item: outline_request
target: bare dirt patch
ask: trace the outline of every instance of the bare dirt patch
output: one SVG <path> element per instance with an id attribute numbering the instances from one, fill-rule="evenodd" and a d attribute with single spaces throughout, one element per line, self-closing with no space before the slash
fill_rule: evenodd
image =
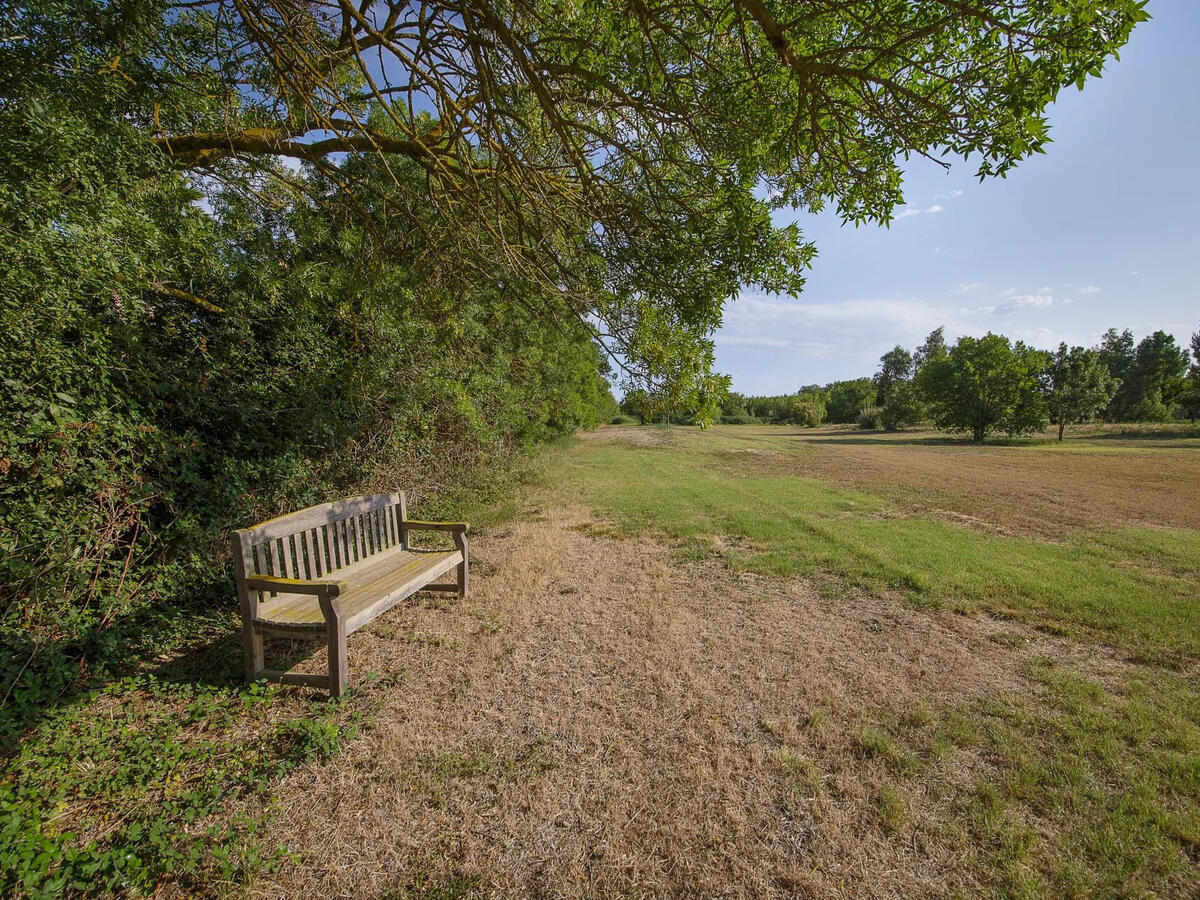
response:
<path id="1" fill-rule="evenodd" d="M 673 446 L 679 434 L 678 429 L 661 428 L 649 426 L 636 427 L 618 426 L 607 427 L 603 426 L 595 429 L 577 432 L 576 437 L 588 443 L 613 443 L 630 446 L 651 447 Z"/>
<path id="2" fill-rule="evenodd" d="M 1028 692 L 1020 642 L 993 641 L 995 622 L 907 608 L 889 600 L 851 592 L 823 593 L 815 582 L 732 574 L 714 559 L 680 570 L 665 567 L 669 549 L 650 540 L 619 541 L 597 532 L 585 511 L 554 509 L 479 542 L 473 595 L 464 603 L 414 602 L 350 640 L 353 676 L 397 679 L 366 735 L 329 764 L 300 770 L 285 781 L 269 847 L 282 842 L 296 859 L 253 885 L 254 896 L 402 896 L 448 886 L 494 895 L 881 896 L 974 893 L 982 888 L 961 832 L 954 827 L 956 796 L 986 764 L 968 747 L 922 762 L 920 776 L 898 778 L 905 761 L 873 738 L 897 723 L 998 692 Z"/>
<path id="3" fill-rule="evenodd" d="M 1006 446 L 985 447 L 893 442 L 835 436 L 816 438 L 800 434 L 794 439 L 797 452 L 766 457 L 728 457 L 739 468 L 753 467 L 756 474 L 791 474 L 827 480 L 854 489 L 885 494 L 908 509 L 954 519 L 985 530 L 1053 538 L 1077 529 L 1139 525 L 1200 529 L 1200 507 L 1195 490 L 1200 481 L 1200 453 L 1190 449 L 1154 448 L 1112 452 L 1062 451 Z"/>

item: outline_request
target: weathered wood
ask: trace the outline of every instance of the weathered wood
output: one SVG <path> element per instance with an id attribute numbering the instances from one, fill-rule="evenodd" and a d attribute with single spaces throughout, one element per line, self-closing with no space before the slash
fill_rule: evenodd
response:
<path id="1" fill-rule="evenodd" d="M 258 612 L 258 596 L 248 587 L 246 565 L 248 552 L 251 548 L 249 537 L 243 532 L 235 532 L 231 537 L 232 551 L 235 569 L 235 581 L 238 589 L 239 603 L 243 625 L 243 648 L 245 672 L 247 681 L 255 680 L 257 671 L 263 667 L 264 659 L 262 637 L 254 629 L 253 624 Z"/>
<path id="2" fill-rule="evenodd" d="M 391 537 L 391 543 L 395 546 L 401 545 L 401 537 L 398 524 L 399 519 L 397 506 L 393 505 L 388 508 L 387 513 L 388 526 Z"/>
<path id="3" fill-rule="evenodd" d="M 397 502 L 395 506 L 395 511 L 398 518 L 397 526 L 399 532 L 401 545 L 407 550 L 409 547 L 409 540 L 406 523 L 408 518 L 407 511 L 406 496 L 404 492 L 397 492 Z"/>
<path id="4" fill-rule="evenodd" d="M 355 529 L 357 552 L 357 560 L 360 561 L 366 558 L 370 553 L 370 549 L 368 544 L 363 514 L 356 514 L 352 519 Z"/>
<path id="5" fill-rule="evenodd" d="M 328 650 L 329 692 L 332 697 L 339 697 L 343 695 L 348 684 L 348 670 L 346 654 L 346 641 L 347 635 L 346 624 L 341 605 L 337 599 L 323 595 L 319 597 L 321 611 L 326 623 L 327 645 Z"/>
<path id="6" fill-rule="evenodd" d="M 295 535 L 286 535 L 282 541 L 283 573 L 284 577 L 295 579 L 301 579 L 302 577 L 296 565 L 295 550 Z"/>
<path id="7" fill-rule="evenodd" d="M 325 688 L 338 697 L 349 687 L 346 637 L 420 589 L 454 591 L 465 597 L 468 576 L 466 535 L 468 524 L 408 521 L 404 492 L 370 495 L 315 506 L 236 532 L 232 539 L 236 579 L 243 622 L 243 646 L 247 680 L 265 679 Z M 324 639 L 329 649 L 329 677 L 298 675 L 264 668 L 262 641 L 264 636 Z M 409 530 L 449 532 L 453 536 L 456 550 L 416 550 L 409 546 Z M 456 584 L 438 584 L 434 581 L 457 567 Z"/>
<path id="8" fill-rule="evenodd" d="M 257 543 L 273 538 L 280 538 L 298 533 L 306 528 L 310 528 L 386 506 L 392 503 L 392 494 L 378 494 L 351 498 L 314 506 L 260 523 L 247 530 L 251 535 L 252 542 Z"/>
<path id="9" fill-rule="evenodd" d="M 306 587 L 289 592 L 285 586 L 280 586 L 277 602 L 267 610 L 261 612 L 255 622 L 282 627 L 300 629 L 322 629 L 327 621 L 314 597 L 338 595 L 347 619 L 348 632 L 352 633 L 422 587 L 461 563 L 460 551 L 415 553 L 396 548 L 395 552 L 382 555 L 337 573 L 343 587 L 337 595 L 323 592 L 313 585 L 321 583 L 300 582 Z"/>
<path id="10" fill-rule="evenodd" d="M 333 567 L 329 552 L 329 544 L 328 535 L 329 525 L 318 527 L 315 531 L 316 538 L 319 546 L 319 554 L 324 573 L 328 573 L 332 571 Z"/>
<path id="11" fill-rule="evenodd" d="M 374 511 L 373 516 L 375 529 L 378 536 L 378 545 L 381 550 L 387 549 L 390 545 L 386 525 L 386 509 L 383 509 Z"/>
<path id="12" fill-rule="evenodd" d="M 333 565 L 336 570 L 344 567 L 349 564 L 346 555 L 345 526 L 344 520 L 336 520 L 330 524 L 332 544 L 334 555 Z"/>
<path id="13" fill-rule="evenodd" d="M 466 527 L 461 530 L 453 530 L 453 538 L 456 546 L 461 556 L 461 560 L 457 570 L 457 578 L 458 594 L 459 598 L 465 598 L 468 588 L 469 573 L 468 568 L 468 553 L 466 535 Z"/>
<path id="14" fill-rule="evenodd" d="M 275 669 L 260 669 L 255 680 L 264 679 L 281 683 L 328 689 L 329 685 L 328 676 L 297 673 L 293 673 Z"/>
<path id="15" fill-rule="evenodd" d="M 300 535 L 305 557 L 305 564 L 300 568 L 306 578 L 313 579 L 320 577 L 320 573 L 315 562 L 311 537 L 311 533 L 309 529 L 305 529 Z"/>
<path id="16" fill-rule="evenodd" d="M 469 523 L 461 522 L 431 522 L 415 520 L 405 520 L 404 525 L 407 530 L 439 531 L 440 532 L 459 532 L 464 533 L 469 530 Z"/>
<path id="17" fill-rule="evenodd" d="M 252 575 L 244 579 L 247 588 L 251 591 L 294 594 L 335 597 L 348 589 L 346 583 L 340 580 L 330 581 L 304 580 L 263 575 Z"/>

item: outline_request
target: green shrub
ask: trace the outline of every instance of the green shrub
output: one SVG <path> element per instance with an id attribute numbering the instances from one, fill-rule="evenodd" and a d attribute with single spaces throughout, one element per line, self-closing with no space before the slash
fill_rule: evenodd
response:
<path id="1" fill-rule="evenodd" d="M 825 408 L 823 403 L 810 399 L 802 399 L 794 406 L 792 421 L 805 427 L 816 427 L 822 423 L 825 413 Z"/>
<path id="2" fill-rule="evenodd" d="M 860 410 L 857 421 L 859 428 L 866 430 L 880 430 L 884 427 L 882 414 L 882 410 L 879 406 L 869 405 L 864 407 Z"/>

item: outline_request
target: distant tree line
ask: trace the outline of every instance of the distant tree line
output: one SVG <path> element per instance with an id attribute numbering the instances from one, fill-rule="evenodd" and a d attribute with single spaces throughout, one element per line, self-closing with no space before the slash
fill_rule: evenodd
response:
<path id="1" fill-rule="evenodd" d="M 991 332 L 979 338 L 963 336 L 950 347 L 939 327 L 914 352 L 898 345 L 883 355 L 875 376 L 802 387 L 796 393 L 771 396 L 748 396 L 730 390 L 720 400 L 720 421 L 725 424 L 794 424 L 812 427 L 824 423 L 857 423 L 861 428 L 898 430 L 929 422 L 944 430 L 968 433 L 976 442 L 998 432 L 1017 437 L 1056 424 L 1060 441 L 1069 425 L 1099 419 L 1108 422 L 1159 422 L 1200 417 L 1200 329 L 1191 337 L 1190 348 L 1180 348 L 1173 336 L 1159 330 L 1135 343 L 1132 331 L 1109 329 L 1095 348 L 1061 346 L 1048 352 Z"/>

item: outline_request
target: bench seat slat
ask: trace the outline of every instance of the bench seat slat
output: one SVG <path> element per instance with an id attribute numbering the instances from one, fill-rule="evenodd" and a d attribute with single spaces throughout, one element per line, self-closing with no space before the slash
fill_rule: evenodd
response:
<path id="1" fill-rule="evenodd" d="M 347 584 L 347 590 L 337 597 L 346 618 L 346 634 L 352 633 L 428 583 L 458 565 L 463 560 L 460 551 L 419 552 L 407 551 L 398 546 L 336 572 L 335 577 Z M 326 625 L 317 598 L 308 595 L 280 594 L 262 603 L 255 622 L 270 627 L 301 631 L 323 631 Z"/>

